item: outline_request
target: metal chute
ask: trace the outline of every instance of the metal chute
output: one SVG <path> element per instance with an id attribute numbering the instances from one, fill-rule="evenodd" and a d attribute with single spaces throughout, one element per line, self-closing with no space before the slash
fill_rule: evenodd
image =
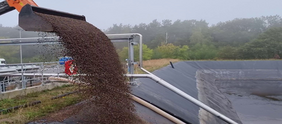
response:
<path id="1" fill-rule="evenodd" d="M 33 31 L 48 32 L 52 32 L 54 31 L 52 25 L 44 19 L 35 13 L 40 13 L 45 14 L 57 16 L 64 17 L 81 20 L 86 21 L 85 16 L 81 15 L 77 15 L 69 13 L 63 12 L 58 11 L 44 8 L 40 7 L 32 6 L 28 4 L 27 3 L 21 10 L 19 14 L 19 26 L 25 30 L 26 31 Z"/>

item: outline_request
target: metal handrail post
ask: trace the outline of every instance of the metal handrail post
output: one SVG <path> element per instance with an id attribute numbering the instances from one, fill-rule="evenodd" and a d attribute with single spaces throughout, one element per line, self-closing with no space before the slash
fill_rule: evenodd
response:
<path id="1" fill-rule="evenodd" d="M 41 78 L 41 85 L 44 86 L 43 78 L 44 70 L 44 62 L 42 62 L 41 65 L 41 75 L 42 73 Z"/>

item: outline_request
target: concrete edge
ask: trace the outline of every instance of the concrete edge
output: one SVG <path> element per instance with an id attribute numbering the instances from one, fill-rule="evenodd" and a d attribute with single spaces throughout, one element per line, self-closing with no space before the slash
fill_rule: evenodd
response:
<path id="1" fill-rule="evenodd" d="M 4 92 L 5 93 L 0 93 L 0 100 L 7 99 L 9 99 L 14 98 L 18 96 L 22 96 L 26 95 L 30 93 L 39 92 L 45 90 L 50 90 L 55 88 L 58 87 L 69 84 L 71 83 L 61 83 L 53 82 L 51 83 L 45 84 L 42 86 L 43 85 L 38 86 L 30 87 L 29 88 L 16 90 Z"/>

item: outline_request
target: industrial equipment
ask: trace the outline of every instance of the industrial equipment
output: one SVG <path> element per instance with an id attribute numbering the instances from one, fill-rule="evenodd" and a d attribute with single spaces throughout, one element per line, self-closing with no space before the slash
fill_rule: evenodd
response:
<path id="1" fill-rule="evenodd" d="M 53 32 L 53 28 L 51 24 L 38 15 L 36 14 L 39 13 L 44 14 L 57 16 L 64 17 L 81 20 L 86 21 L 85 17 L 81 15 L 77 15 L 58 11 L 44 8 L 40 7 L 32 0 L 6 0 L 0 3 L 0 15 L 4 14 L 11 11 L 15 9 L 19 12 L 19 26 L 25 30 L 26 31 L 34 31 L 49 32 Z"/>
<path id="2" fill-rule="evenodd" d="M 59 64 L 61 65 L 65 65 L 65 61 L 66 62 L 70 60 L 73 60 L 72 57 L 61 57 L 59 60 Z"/>
<path id="3" fill-rule="evenodd" d="M 70 76 L 71 75 L 73 75 L 77 74 L 77 68 L 74 62 L 74 60 L 69 60 L 65 62 L 65 73 Z"/>

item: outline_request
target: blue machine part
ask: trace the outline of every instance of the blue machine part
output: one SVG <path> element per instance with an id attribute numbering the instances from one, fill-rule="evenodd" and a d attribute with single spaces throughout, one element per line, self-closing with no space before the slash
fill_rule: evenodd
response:
<path id="1" fill-rule="evenodd" d="M 61 59 L 60 57 L 59 63 L 60 65 L 64 65 L 66 61 L 71 60 L 73 60 L 72 57 L 62 57 Z"/>

